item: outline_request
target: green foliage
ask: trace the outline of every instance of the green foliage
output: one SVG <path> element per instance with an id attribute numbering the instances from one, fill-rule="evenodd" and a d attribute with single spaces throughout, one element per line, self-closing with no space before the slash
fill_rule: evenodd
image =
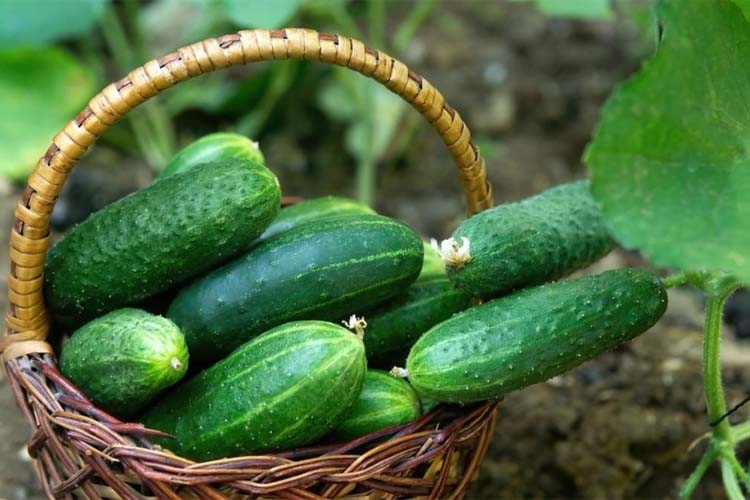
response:
<path id="1" fill-rule="evenodd" d="M 703 269 L 729 272 L 750 283 L 750 233 L 746 230 L 750 215 L 750 140 L 750 85 L 750 26 L 735 4 L 727 0 L 696 0 L 689 2 L 666 1 L 657 6 L 664 33 L 658 52 L 637 75 L 616 91 L 609 99 L 594 138 L 584 157 L 592 175 L 592 191 L 602 206 L 608 223 L 616 238 L 627 247 L 640 249 L 657 264 L 691 270 Z"/>
<path id="2" fill-rule="evenodd" d="M 610 20 L 615 16 L 611 6 L 611 0 L 531 0 L 539 11 L 546 15 L 560 17 L 571 17 L 585 19 L 601 19 Z"/>
<path id="3" fill-rule="evenodd" d="M 0 107 L 3 111 L 3 118 L 0 123 L 0 175 L 15 180 L 23 180 L 41 156 L 56 132 L 82 108 L 95 90 L 95 79 L 88 70 L 61 48 L 16 48 L 0 50 Z"/>
<path id="4" fill-rule="evenodd" d="M 221 5 L 227 18 L 238 26 L 270 29 L 282 27 L 294 14 L 300 5 L 300 0 L 275 0 L 271 2 L 264 0 L 222 0 Z"/>
<path id="5" fill-rule="evenodd" d="M 102 11 L 106 0 L 0 0 L 0 46 L 6 47 L 25 45 L 41 45 L 71 36 L 85 34 L 93 27 Z"/>

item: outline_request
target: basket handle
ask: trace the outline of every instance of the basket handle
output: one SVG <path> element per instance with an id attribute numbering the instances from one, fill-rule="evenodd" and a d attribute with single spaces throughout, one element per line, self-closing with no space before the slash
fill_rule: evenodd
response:
<path id="1" fill-rule="evenodd" d="M 472 143 L 469 129 L 456 111 L 446 104 L 443 96 L 424 78 L 408 69 L 406 65 L 386 53 L 367 47 L 360 41 L 336 34 L 319 33 L 313 30 L 289 28 L 278 30 L 249 30 L 204 40 L 180 49 L 164 57 L 150 61 L 129 73 L 127 77 L 109 85 L 91 100 L 86 108 L 57 135 L 29 177 L 26 188 L 15 211 L 15 220 L 10 239 L 9 309 L 6 318 L 6 337 L 0 341 L 0 351 L 5 350 L 5 358 L 41 352 L 40 341 L 47 338 L 49 325 L 42 294 L 44 263 L 50 240 L 49 220 L 54 204 L 70 171 L 91 145 L 113 124 L 135 107 L 164 90 L 184 80 L 222 68 L 259 61 L 292 59 L 313 60 L 348 67 L 376 80 L 409 103 L 429 121 L 444 141 L 455 161 L 463 184 L 469 214 L 475 213 L 492 206 L 491 188 L 486 180 L 485 165 L 477 147 Z M 12 343 L 13 349 L 4 350 Z"/>

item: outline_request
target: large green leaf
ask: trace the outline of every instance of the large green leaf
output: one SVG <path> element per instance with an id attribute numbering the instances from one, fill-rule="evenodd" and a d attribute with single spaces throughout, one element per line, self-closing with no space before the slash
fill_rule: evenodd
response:
<path id="1" fill-rule="evenodd" d="M 0 0 L 0 47 L 6 47 L 18 45 L 37 45 L 55 41 L 73 35 L 79 35 L 87 32 L 92 28 L 102 11 L 106 0 Z"/>
<path id="2" fill-rule="evenodd" d="M 0 176 L 16 180 L 23 180 L 44 152 L 55 133 L 83 107 L 95 90 L 95 81 L 91 73 L 67 53 L 58 48 L 0 49 Z"/>
<path id="3" fill-rule="evenodd" d="M 728 0 L 673 0 L 664 2 L 657 8 L 664 32 L 657 53 L 636 76 L 616 90 L 607 103 L 594 138 L 584 155 L 592 176 L 592 189 L 616 238 L 627 247 L 640 249 L 657 264 L 686 269 L 725 270 L 750 283 L 750 26 L 737 6 Z"/>
<path id="4" fill-rule="evenodd" d="M 227 17 L 235 24 L 243 28 L 266 28 L 270 29 L 282 27 L 294 14 L 300 5 L 301 0 L 223 0 L 222 7 Z"/>

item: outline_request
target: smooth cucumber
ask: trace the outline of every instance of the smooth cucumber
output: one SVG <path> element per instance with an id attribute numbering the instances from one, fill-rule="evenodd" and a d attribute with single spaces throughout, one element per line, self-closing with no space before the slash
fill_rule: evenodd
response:
<path id="1" fill-rule="evenodd" d="M 350 214 L 376 214 L 373 210 L 366 205 L 351 199 L 332 196 L 323 197 L 307 200 L 298 203 L 281 209 L 277 216 L 255 243 L 259 243 L 279 234 L 308 223 L 313 220 Z"/>
<path id="2" fill-rule="evenodd" d="M 381 429 L 413 421 L 421 415 L 421 404 L 418 395 L 406 381 L 379 370 L 368 370 L 366 374 L 360 395 L 352 407 L 341 422 L 337 425 L 333 433 L 336 439 L 343 441 L 353 439 Z"/>
<path id="3" fill-rule="evenodd" d="M 204 136 L 181 149 L 167 164 L 156 178 L 160 180 L 175 174 L 187 171 L 200 164 L 229 159 L 243 159 L 265 165 L 265 159 L 257 143 L 244 136 L 234 133 L 219 132 Z"/>
<path id="4" fill-rule="evenodd" d="M 478 214 L 464 221 L 452 236 L 459 246 L 465 237 L 469 241 L 471 260 L 461 265 L 447 265 L 448 275 L 456 286 L 471 294 L 483 296 L 493 296 L 521 287 L 539 284 L 560 278 L 595 261 L 609 252 L 613 244 L 597 204 L 590 193 L 587 181 L 580 181 L 558 186 L 519 202 L 501 205 Z"/>
<path id="5" fill-rule="evenodd" d="M 207 360 L 222 357 L 241 344 L 270 328 L 288 321 L 302 319 L 338 320 L 345 315 L 364 310 L 388 299 L 405 289 L 416 279 L 422 265 L 422 242 L 410 228 L 399 221 L 376 215 L 349 215 L 309 222 L 266 241 L 255 247 L 246 254 L 200 278 L 181 291 L 169 307 L 168 314 L 183 330 L 192 356 Z"/>
<path id="6" fill-rule="evenodd" d="M 262 165 L 244 160 L 226 160 L 199 166 L 188 173 L 171 176 L 105 207 L 74 228 L 50 250 L 45 266 L 45 294 L 55 319 L 66 324 L 79 323 L 117 308 L 137 303 L 205 271 L 248 248 L 272 221 L 279 209 L 280 191 L 276 177 Z"/>
<path id="7" fill-rule="evenodd" d="M 188 354 L 183 334 L 171 320 L 137 309 L 127 308 L 111 312 L 88 323 L 76 331 L 63 347 L 60 360 L 61 372 L 75 384 L 99 407 L 121 418 L 129 418 L 138 412 L 161 392 L 181 379 L 187 370 Z"/>
<path id="8" fill-rule="evenodd" d="M 454 287 L 443 271 L 442 275 L 432 274 L 422 275 L 408 289 L 406 293 L 364 314 L 367 324 L 364 340 L 368 359 L 381 366 L 389 368 L 395 365 L 402 365 L 410 348 L 419 337 L 433 326 L 449 318 L 454 314 L 471 306 L 472 297 Z"/>
<path id="9" fill-rule="evenodd" d="M 646 271 L 635 269 L 621 269 L 568 281 L 558 282 L 527 289 L 486 303 L 458 314 L 433 328 L 420 338 L 412 348 L 407 361 L 408 377 L 417 392 L 442 402 L 468 402 L 497 398 L 508 392 L 540 382 L 565 372 L 591 358 L 641 334 L 653 325 L 663 314 L 667 305 L 666 291 L 660 280 Z"/>
<path id="10" fill-rule="evenodd" d="M 158 429 L 173 435 L 175 439 L 159 439 L 157 443 L 183 456 L 196 460 L 206 460 L 290 448 L 310 443 L 332 430 L 351 408 L 360 394 L 366 371 L 364 348 L 361 339 L 341 326 L 317 321 L 300 321 L 286 324 L 269 331 L 234 351 L 230 356 L 176 388 L 147 413 L 142 420 L 147 427 Z"/>

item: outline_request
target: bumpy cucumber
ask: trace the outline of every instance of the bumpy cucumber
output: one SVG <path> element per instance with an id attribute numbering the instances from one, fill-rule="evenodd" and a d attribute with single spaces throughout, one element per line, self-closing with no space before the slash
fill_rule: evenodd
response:
<path id="1" fill-rule="evenodd" d="M 145 425 L 171 434 L 175 438 L 156 440 L 159 444 L 191 459 L 204 460 L 296 447 L 312 442 L 332 430 L 350 409 L 360 394 L 366 371 L 366 363 L 363 343 L 358 336 L 338 325 L 315 321 L 303 321 L 282 325 L 243 345 L 225 359 L 176 388 L 147 413 L 142 420 Z"/>
<path id="2" fill-rule="evenodd" d="M 187 171 L 200 164 L 229 159 L 243 159 L 265 165 L 265 159 L 257 143 L 244 136 L 237 134 L 220 132 L 204 136 L 186 146 L 173 157 L 156 178 L 160 180 L 175 174 Z"/>
<path id="3" fill-rule="evenodd" d="M 350 214 L 375 214 L 373 210 L 366 205 L 351 199 L 332 196 L 327 196 L 308 200 L 283 208 L 274 220 L 256 242 L 257 244 L 279 234 L 308 223 L 313 220 Z"/>
<path id="4" fill-rule="evenodd" d="M 99 407 L 121 418 L 129 418 L 137 413 L 163 390 L 179 381 L 187 371 L 188 353 L 182 333 L 172 321 L 138 309 L 124 308 L 110 313 L 88 323 L 76 331 L 62 349 L 60 364 L 61 372 L 80 388 Z"/>
<path id="5" fill-rule="evenodd" d="M 661 317 L 667 307 L 667 295 L 661 281 L 650 273 L 635 269 L 622 269 L 591 276 L 529 288 L 470 309 L 436 326 L 420 338 L 411 350 L 407 362 L 408 377 L 418 393 L 445 402 L 468 402 L 496 398 L 510 391 L 543 381 L 565 372 L 591 358 L 643 333 Z"/>
<path id="6" fill-rule="evenodd" d="M 406 381 L 379 370 L 368 370 L 359 397 L 343 419 L 336 427 L 333 434 L 337 440 L 349 440 L 388 427 L 413 421 L 421 415 L 421 404 L 418 395 Z"/>
<path id="7" fill-rule="evenodd" d="M 419 337 L 433 326 L 449 318 L 454 314 L 469 307 L 472 301 L 471 297 L 454 287 L 444 273 L 422 275 L 410 286 L 406 293 L 364 314 L 368 325 L 364 338 L 368 359 L 381 366 L 389 368 L 395 365 L 402 365 L 410 348 Z"/>
<path id="8" fill-rule="evenodd" d="M 470 258 L 467 263 L 461 255 L 455 263 L 448 260 L 448 275 L 458 287 L 473 295 L 492 296 L 520 287 L 539 284 L 562 277 L 593 262 L 608 253 L 613 244 L 599 209 L 589 191 L 588 182 L 580 181 L 555 187 L 535 196 L 519 202 L 502 205 L 480 213 L 464 221 L 452 236 L 459 247 L 468 241 Z"/>
<path id="9" fill-rule="evenodd" d="M 276 177 L 262 165 L 244 160 L 227 160 L 198 166 L 189 173 L 171 176 L 126 197 L 98 211 L 76 227 L 50 250 L 45 266 L 45 294 L 56 320 L 69 324 L 92 318 L 114 309 L 139 302 L 190 278 L 247 249 L 272 221 L 279 209 L 280 191 Z"/>
<path id="10" fill-rule="evenodd" d="M 405 289 L 416 279 L 422 264 L 422 242 L 410 228 L 399 221 L 376 215 L 349 215 L 312 221 L 265 241 L 242 256 L 197 280 L 181 291 L 170 306 L 167 314 L 183 329 L 192 356 L 207 360 L 223 356 L 251 338 L 278 324 L 297 319 L 337 320 L 345 315 L 364 310 L 388 299 Z"/>

